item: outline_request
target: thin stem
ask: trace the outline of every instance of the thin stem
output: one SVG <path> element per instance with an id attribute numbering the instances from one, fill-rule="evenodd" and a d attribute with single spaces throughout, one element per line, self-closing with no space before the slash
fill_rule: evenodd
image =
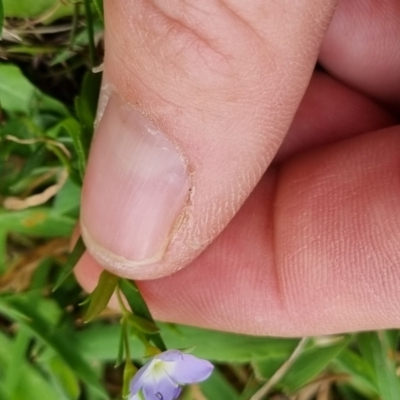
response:
<path id="1" fill-rule="evenodd" d="M 117 286 L 116 291 L 117 298 L 121 311 L 123 315 L 124 316 L 130 313 L 128 309 L 125 307 L 121 294 L 119 286 Z"/>
<path id="2" fill-rule="evenodd" d="M 130 352 L 130 348 L 128 334 L 126 327 L 126 324 L 123 324 L 123 328 L 122 326 L 123 332 L 123 338 L 125 350 L 126 362 L 131 362 Z"/>
<path id="3" fill-rule="evenodd" d="M 93 22 L 93 18 L 90 5 L 90 0 L 84 0 L 85 13 L 86 17 L 88 35 L 89 53 L 91 67 L 92 69 L 95 65 L 95 48 L 94 37 Z"/>
<path id="4" fill-rule="evenodd" d="M 70 39 L 69 46 L 72 51 L 74 45 L 77 31 L 79 15 L 80 8 L 80 4 L 81 3 L 77 2 L 75 3 L 74 4 L 74 8 L 73 17 L 70 35 Z"/>
<path id="5" fill-rule="evenodd" d="M 295 349 L 291 355 L 282 365 L 275 373 L 266 384 L 259 389 L 249 400 L 261 400 L 282 378 L 287 372 L 301 353 L 307 344 L 308 338 L 304 336 L 300 341 Z"/>

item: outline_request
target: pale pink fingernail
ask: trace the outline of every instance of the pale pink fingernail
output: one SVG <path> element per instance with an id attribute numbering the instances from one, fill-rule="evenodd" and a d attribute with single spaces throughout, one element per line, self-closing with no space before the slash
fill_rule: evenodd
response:
<path id="1" fill-rule="evenodd" d="M 89 249 L 96 258 L 105 265 L 123 268 L 151 263 L 161 259 L 168 245 L 188 199 L 189 191 L 189 176 L 183 158 L 171 141 L 167 139 L 164 133 L 138 111 L 124 102 L 117 94 L 113 93 L 110 97 L 97 129 L 91 150 L 83 191 L 81 222 L 82 233 Z"/>

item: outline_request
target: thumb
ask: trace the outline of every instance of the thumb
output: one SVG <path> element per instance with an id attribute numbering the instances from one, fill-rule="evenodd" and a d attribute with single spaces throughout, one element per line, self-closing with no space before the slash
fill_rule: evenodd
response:
<path id="1" fill-rule="evenodd" d="M 187 264 L 219 234 L 235 214 L 262 176 L 283 139 L 313 70 L 319 46 L 333 10 L 333 0 L 284 1 L 256 0 L 249 2 L 234 0 L 217 1 L 171 0 L 105 0 L 106 25 L 103 97 L 99 104 L 99 122 L 92 146 L 83 192 L 81 222 L 82 235 L 90 252 L 104 267 L 121 276 L 138 279 L 151 279 L 172 273 Z"/>

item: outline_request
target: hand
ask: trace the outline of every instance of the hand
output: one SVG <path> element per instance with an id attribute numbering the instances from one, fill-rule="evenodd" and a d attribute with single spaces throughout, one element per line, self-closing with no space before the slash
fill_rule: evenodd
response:
<path id="1" fill-rule="evenodd" d="M 396 0 L 340 2 L 335 12 L 334 1 L 256 1 L 110 0 L 106 1 L 106 47 L 103 98 L 99 106 L 101 118 L 93 144 L 83 190 L 81 230 L 89 250 L 80 261 L 76 273 L 82 285 L 91 291 L 103 266 L 118 275 L 136 279 L 157 319 L 245 333 L 296 336 L 393 327 L 400 325 L 400 128 L 394 126 L 400 102 L 400 3 Z M 317 56 L 323 70 L 313 71 Z"/>

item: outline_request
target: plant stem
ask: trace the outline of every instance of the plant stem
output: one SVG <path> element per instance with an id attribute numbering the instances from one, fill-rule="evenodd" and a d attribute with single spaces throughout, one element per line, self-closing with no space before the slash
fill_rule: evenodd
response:
<path id="1" fill-rule="evenodd" d="M 259 389 L 251 398 L 250 400 L 261 400 L 282 378 L 287 372 L 294 362 L 296 360 L 303 350 L 308 341 L 308 337 L 303 337 L 300 341 L 295 349 L 291 355 L 281 366 L 269 380 L 266 384 Z"/>
<path id="2" fill-rule="evenodd" d="M 84 4 L 85 10 L 86 20 L 88 35 L 89 54 L 90 60 L 90 65 L 92 69 L 95 65 L 95 50 L 94 35 L 93 22 L 93 18 L 90 5 L 90 0 L 84 0 Z"/>

